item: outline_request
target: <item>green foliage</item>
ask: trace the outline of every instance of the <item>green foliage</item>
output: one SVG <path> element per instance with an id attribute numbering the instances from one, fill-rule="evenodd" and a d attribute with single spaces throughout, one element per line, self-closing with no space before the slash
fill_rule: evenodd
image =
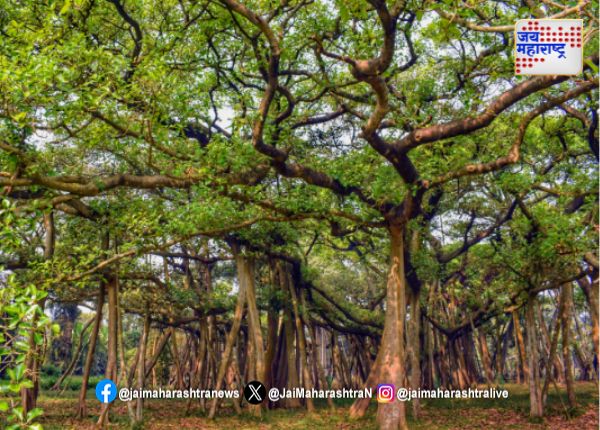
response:
<path id="1" fill-rule="evenodd" d="M 45 331 L 50 328 L 56 329 L 38 304 L 48 294 L 32 285 L 23 285 L 18 282 L 15 274 L 5 276 L 0 289 L 0 360 L 6 368 L 7 379 L 0 382 L 0 422 L 9 430 L 26 429 L 36 430 L 41 429 L 41 425 L 34 422 L 43 412 L 40 408 L 33 409 L 25 415 L 21 407 L 17 406 L 21 390 L 33 387 L 31 376 L 25 373 L 27 358 L 38 351 L 42 344 Z M 18 246 L 18 238 L 15 234 L 15 224 L 22 221 L 13 217 L 14 208 L 3 198 L 0 213 L 0 242 L 5 243 L 10 246 Z"/>

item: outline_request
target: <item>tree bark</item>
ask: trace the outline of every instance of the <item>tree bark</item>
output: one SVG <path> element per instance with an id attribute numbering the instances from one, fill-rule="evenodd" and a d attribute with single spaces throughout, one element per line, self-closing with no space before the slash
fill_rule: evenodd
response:
<path id="1" fill-rule="evenodd" d="M 420 310 L 420 304 L 419 299 L 420 291 L 411 290 L 410 299 L 410 317 L 409 334 L 408 338 L 410 346 L 411 372 L 410 377 L 410 385 L 412 389 L 416 389 L 420 388 L 421 377 L 420 360 L 420 321 L 421 317 Z M 420 413 L 420 403 L 419 399 L 411 399 L 412 406 L 413 418 L 418 420 Z"/>
<path id="2" fill-rule="evenodd" d="M 95 316 L 87 322 L 82 328 L 79 336 L 78 343 L 76 350 L 73 355 L 70 362 L 61 376 L 56 382 L 51 389 L 54 390 L 59 390 L 62 384 L 66 378 L 70 376 L 74 369 L 80 357 L 83 347 L 85 335 L 88 329 L 95 320 Z"/>
<path id="3" fill-rule="evenodd" d="M 574 382 L 573 361 L 570 348 L 571 340 L 572 295 L 572 284 L 568 282 L 562 286 L 562 293 L 563 311 L 561 316 L 562 336 L 562 351 L 564 363 L 565 375 L 565 380 L 567 391 L 568 403 L 571 408 L 576 408 L 576 400 L 574 388 Z"/>
<path id="4" fill-rule="evenodd" d="M 107 363 L 105 375 L 106 378 L 116 382 L 117 374 L 118 344 L 118 281 L 116 277 L 111 275 L 108 280 L 107 284 L 108 310 L 108 350 Z M 112 403 L 103 403 L 101 407 L 101 412 L 97 422 L 98 427 L 103 428 L 107 426 L 108 422 L 108 415 L 110 407 Z"/>
<path id="5" fill-rule="evenodd" d="M 87 417 L 87 409 L 86 404 L 87 388 L 97 342 L 100 328 L 102 323 L 102 316 L 104 303 L 105 289 L 104 281 L 102 281 L 99 290 L 96 307 L 96 314 L 94 320 L 94 325 L 90 337 L 86 359 L 83 371 L 82 382 L 76 416 L 79 420 Z"/>
<path id="6" fill-rule="evenodd" d="M 512 313 L 514 329 L 515 339 L 517 343 L 519 355 L 519 367 L 520 377 L 522 378 L 523 382 L 527 382 L 529 377 L 529 368 L 532 366 L 528 366 L 525 348 L 522 332 L 520 325 L 519 316 L 517 311 L 513 311 Z M 537 366 L 537 361 L 534 365 Z"/>
<path id="7" fill-rule="evenodd" d="M 286 387 L 291 389 L 299 387 L 299 377 L 298 373 L 296 349 L 295 345 L 297 336 L 295 328 L 291 306 L 290 292 L 287 286 L 288 280 L 288 275 L 283 262 L 279 262 L 280 277 L 280 285 L 285 296 L 288 300 L 283 312 L 283 328 L 285 335 L 285 353 L 283 357 L 287 363 L 287 380 Z M 287 408 L 296 408 L 301 406 L 300 400 L 296 398 L 286 399 L 285 404 Z"/>
<path id="8" fill-rule="evenodd" d="M 301 307 L 305 323 L 310 333 L 312 344 L 312 359 L 316 368 L 316 377 L 319 382 L 321 389 L 328 389 L 324 370 L 322 364 L 319 360 L 316 337 L 316 332 L 314 326 L 311 322 L 307 309 L 306 295 L 301 293 L 300 297 L 301 301 Z M 328 405 L 331 410 L 335 410 L 335 405 L 332 398 L 328 397 L 327 400 Z"/>
<path id="9" fill-rule="evenodd" d="M 295 320 L 296 333 L 297 333 L 298 348 L 300 357 L 300 365 L 302 370 L 303 380 L 303 384 L 306 391 L 312 390 L 313 384 L 308 363 L 308 358 L 306 350 L 306 340 L 304 327 L 300 316 L 300 312 L 296 290 L 292 277 L 288 276 L 288 287 L 292 303 Z M 315 411 L 314 404 L 312 397 L 306 398 L 306 406 L 309 413 L 313 413 Z"/>
<path id="10" fill-rule="evenodd" d="M 527 353 L 529 361 L 529 369 L 533 370 L 529 374 L 530 408 L 530 415 L 532 418 L 543 417 L 543 402 L 540 387 L 539 374 L 536 370 L 539 362 L 538 353 L 537 330 L 535 320 L 535 306 L 536 296 L 530 293 L 527 304 L 526 311 L 527 346 Z M 519 331 L 515 324 L 515 332 Z"/>
<path id="11" fill-rule="evenodd" d="M 546 403 L 547 395 L 549 384 L 554 378 L 554 369 L 558 370 L 559 361 L 556 358 L 556 353 L 558 345 L 559 332 L 561 331 L 561 316 L 563 312 L 564 303 L 561 296 L 558 307 L 558 311 L 554 329 L 552 333 L 552 338 L 551 338 L 548 356 L 546 370 L 542 392 L 542 401 L 544 406 Z"/>
<path id="12" fill-rule="evenodd" d="M 226 340 L 225 349 L 222 355 L 215 383 L 215 390 L 219 390 L 223 387 L 224 377 L 230 363 L 232 350 L 240 329 L 246 298 L 245 284 L 240 283 L 237 300 L 231 327 Z M 216 413 L 218 399 L 215 397 L 211 403 L 209 414 L 209 418 L 213 419 Z"/>
<path id="13" fill-rule="evenodd" d="M 596 269 L 590 278 L 581 278 L 578 282 L 583 291 L 587 301 L 592 322 L 592 335 L 593 349 L 596 363 L 600 359 L 599 350 L 599 344 L 600 340 L 599 335 L 599 314 L 600 310 L 598 276 L 598 271 Z M 596 367 L 596 378 L 598 378 L 597 365 Z"/>
<path id="14" fill-rule="evenodd" d="M 480 348 L 481 355 L 482 359 L 482 363 L 484 370 L 485 379 L 487 384 L 492 384 L 493 380 L 494 380 L 491 365 L 491 361 L 485 333 L 482 328 L 478 328 L 478 341 Z"/>
<path id="15" fill-rule="evenodd" d="M 145 364 L 145 359 L 149 333 L 150 329 L 150 312 L 147 306 L 144 321 L 142 335 L 139 342 L 140 357 L 137 372 L 137 388 L 141 390 L 144 388 L 146 375 Z M 136 400 L 135 422 L 138 423 L 142 421 L 143 417 L 143 399 L 140 398 Z"/>
<path id="16" fill-rule="evenodd" d="M 266 379 L 265 353 L 260 321 L 260 317 L 256 301 L 255 282 L 254 278 L 253 261 L 237 251 L 234 250 L 240 288 L 246 290 L 246 298 L 248 309 L 248 317 L 249 339 L 253 346 L 254 357 L 251 361 L 255 370 L 255 375 L 258 380 L 262 382 Z M 251 405 L 250 408 L 255 416 L 261 416 L 261 404 L 258 405 Z"/>
<path id="17" fill-rule="evenodd" d="M 160 356 L 170 338 L 173 333 L 174 329 L 169 327 L 162 335 L 158 341 L 156 346 L 155 346 L 153 355 L 150 359 L 144 366 L 146 374 L 146 378 L 148 378 L 150 374 L 155 367 L 156 363 L 157 363 Z"/>
<path id="18" fill-rule="evenodd" d="M 404 343 L 404 326 L 406 310 L 403 235 L 403 226 L 392 225 L 389 229 L 391 244 L 391 258 L 387 286 L 387 296 L 384 328 L 377 357 L 365 385 L 372 388 L 381 383 L 393 384 L 396 388 L 403 387 L 405 383 L 405 373 L 404 362 L 405 358 Z M 407 426 L 404 402 L 394 401 L 387 403 L 378 403 L 377 422 L 381 430 L 407 430 Z M 355 419 L 364 415 L 369 403 L 369 399 L 357 399 L 350 409 L 350 416 Z"/>

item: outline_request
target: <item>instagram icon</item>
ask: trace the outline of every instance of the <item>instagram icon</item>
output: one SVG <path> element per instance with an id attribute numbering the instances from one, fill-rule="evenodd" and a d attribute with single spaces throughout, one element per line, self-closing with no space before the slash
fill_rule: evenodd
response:
<path id="1" fill-rule="evenodd" d="M 377 387 L 377 403 L 388 403 L 393 401 L 395 388 L 393 384 L 379 384 Z"/>

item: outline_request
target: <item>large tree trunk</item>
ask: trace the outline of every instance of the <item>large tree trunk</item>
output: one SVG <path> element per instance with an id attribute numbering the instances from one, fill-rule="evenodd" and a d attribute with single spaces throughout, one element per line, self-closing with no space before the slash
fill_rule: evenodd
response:
<path id="1" fill-rule="evenodd" d="M 83 370 L 82 383 L 79 396 L 79 400 L 76 415 L 79 420 L 87 417 L 87 409 L 86 404 L 87 388 L 91 371 L 100 328 L 102 323 L 102 316 L 104 303 L 105 289 L 104 281 L 102 281 L 99 290 L 96 307 L 96 314 L 94 320 L 94 324 L 88 345 L 88 349 Z"/>
<path id="2" fill-rule="evenodd" d="M 106 378 L 116 382 L 117 374 L 118 344 L 118 281 L 115 276 L 111 276 L 108 280 L 107 284 L 108 310 L 108 340 L 107 363 L 105 375 Z M 97 422 L 97 426 L 102 428 L 107 426 L 108 420 L 108 413 L 112 403 L 102 403 L 101 412 Z"/>
<path id="3" fill-rule="evenodd" d="M 529 375 L 530 407 L 530 417 L 543 417 L 543 404 L 542 395 L 540 387 L 539 374 L 537 367 L 539 362 L 538 351 L 537 330 L 535 320 L 535 306 L 536 296 L 532 293 L 528 299 L 526 311 L 527 348 L 527 353 L 529 361 L 529 368 L 531 371 Z M 515 323 L 515 332 L 519 331 Z"/>
<path id="4" fill-rule="evenodd" d="M 404 387 L 405 381 L 404 325 L 406 310 L 403 235 L 403 227 L 394 225 L 389 228 L 391 243 L 391 255 L 390 268 L 388 276 L 385 322 L 379 350 L 375 362 L 365 385 L 373 389 L 380 383 L 393 384 L 396 388 Z M 396 400 L 388 403 L 378 403 L 377 421 L 381 430 L 407 430 L 407 426 L 404 403 Z M 356 418 L 364 415 L 369 403 L 369 399 L 358 399 L 352 406 L 350 410 L 351 417 Z"/>
<path id="5" fill-rule="evenodd" d="M 253 365 L 255 372 L 256 379 L 262 382 L 266 379 L 265 353 L 260 321 L 260 317 L 256 301 L 255 282 L 254 278 L 253 261 L 244 256 L 238 252 L 235 252 L 235 258 L 240 286 L 240 289 L 244 289 L 246 292 L 248 312 L 249 341 L 252 343 L 254 355 L 250 361 Z M 261 412 L 261 404 L 257 405 L 251 405 L 250 408 L 255 415 L 260 416 Z"/>

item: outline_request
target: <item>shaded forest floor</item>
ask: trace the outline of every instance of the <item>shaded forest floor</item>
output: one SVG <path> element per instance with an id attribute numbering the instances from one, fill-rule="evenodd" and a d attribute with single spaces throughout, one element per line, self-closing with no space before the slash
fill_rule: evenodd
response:
<path id="1" fill-rule="evenodd" d="M 569 411 L 566 405 L 566 396 L 563 386 L 558 393 L 555 388 L 551 386 L 548 402 L 547 415 L 542 422 L 532 422 L 528 417 L 528 386 L 509 384 L 505 386 L 509 391 L 509 399 L 439 400 L 424 401 L 422 417 L 416 422 L 410 419 L 410 428 L 422 430 L 477 429 L 575 429 L 579 430 L 598 429 L 599 424 L 598 407 L 598 389 L 594 383 L 578 383 L 576 387 L 579 406 L 576 411 Z M 237 416 L 229 410 L 221 410 L 218 418 L 213 421 L 207 419 L 199 407 L 194 407 L 186 414 L 187 402 L 172 400 L 148 401 L 144 412 L 146 419 L 141 429 L 204 429 L 209 430 L 224 429 L 247 430 L 297 430 L 320 429 L 366 430 L 375 429 L 375 418 L 376 404 L 373 400 L 366 417 L 352 422 L 347 416 L 349 403 L 341 404 L 335 412 L 331 412 L 324 404 L 320 405 L 317 413 L 311 416 L 303 410 L 272 410 L 259 419 L 248 414 Z M 71 429 L 92 429 L 99 410 L 99 405 L 92 391 L 88 399 L 91 417 L 84 421 L 76 421 L 72 419 L 77 400 L 77 392 L 68 391 L 58 396 L 45 392 L 40 405 L 46 412 L 41 422 L 46 430 Z M 118 400 L 113 406 L 111 416 L 111 429 L 129 429 L 127 405 Z M 406 403 L 409 412 L 411 403 Z"/>

